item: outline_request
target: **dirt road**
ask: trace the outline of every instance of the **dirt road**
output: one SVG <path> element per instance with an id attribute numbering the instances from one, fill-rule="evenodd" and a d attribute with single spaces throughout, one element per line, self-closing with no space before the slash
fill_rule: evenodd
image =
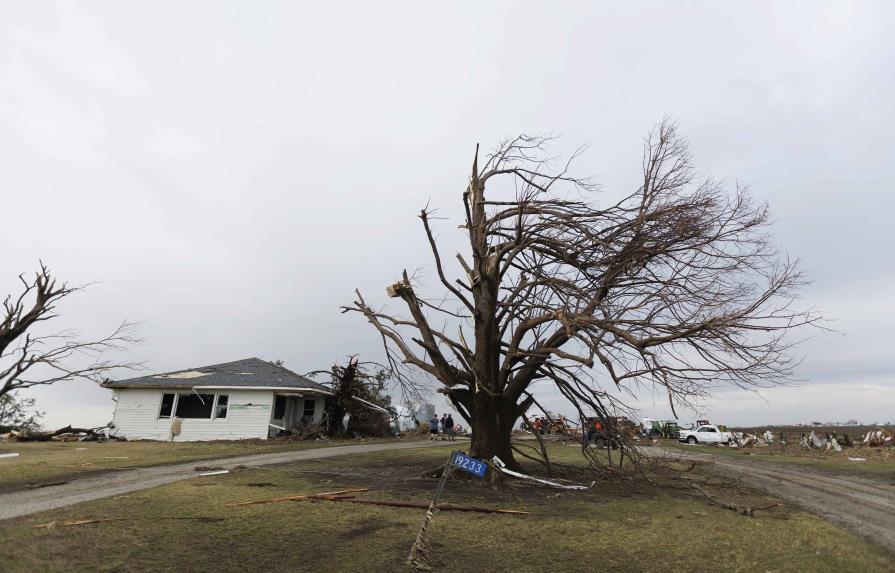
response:
<path id="1" fill-rule="evenodd" d="M 739 479 L 746 485 L 764 490 L 778 497 L 800 506 L 830 521 L 836 523 L 880 544 L 895 552 L 895 486 L 879 481 L 851 475 L 835 475 L 790 464 L 748 460 L 730 459 L 710 454 L 683 452 L 671 448 L 644 448 L 651 455 L 712 462 L 716 471 L 720 474 Z"/>
<path id="2" fill-rule="evenodd" d="M 358 453 L 456 445 L 456 442 L 425 441 L 386 443 L 331 447 L 306 450 L 252 455 L 212 460 L 195 461 L 187 463 L 130 470 L 79 479 L 61 485 L 33 490 L 17 491 L 0 495 L 0 520 L 12 518 L 67 506 L 86 501 L 115 496 L 191 478 L 200 479 L 196 466 L 219 467 L 226 469 L 239 465 L 255 467 Z"/>

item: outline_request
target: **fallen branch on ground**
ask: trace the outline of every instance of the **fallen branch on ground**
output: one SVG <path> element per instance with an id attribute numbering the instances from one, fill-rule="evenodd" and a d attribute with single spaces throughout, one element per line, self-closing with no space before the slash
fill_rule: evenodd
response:
<path id="1" fill-rule="evenodd" d="M 292 496 L 279 497 L 245 502 L 231 503 L 224 505 L 229 507 L 236 506 L 241 506 L 257 504 L 277 503 L 280 502 L 304 500 L 316 496 L 334 496 L 352 493 L 366 492 L 370 490 L 366 488 L 362 488 L 331 492 L 327 492 L 316 494 L 311 494 Z"/>
<path id="2" fill-rule="evenodd" d="M 220 522 L 225 521 L 225 518 L 221 517 L 195 516 L 186 516 L 184 517 L 160 517 L 155 519 L 164 520 L 183 520 L 193 522 L 201 522 L 205 523 Z"/>
<path id="3" fill-rule="evenodd" d="M 318 495 L 314 496 L 307 496 L 296 501 L 309 500 L 343 501 L 353 503 L 404 508 L 424 509 L 429 510 L 430 503 L 414 502 L 409 502 L 385 500 L 372 500 L 356 499 L 351 496 L 325 495 Z M 467 506 L 459 506 L 448 504 L 440 504 L 437 508 L 438 511 L 452 511 L 505 514 L 520 515 L 527 515 L 531 512 L 524 511 L 501 509 Z"/>
<path id="4" fill-rule="evenodd" d="M 750 508 L 750 507 L 739 506 L 735 504 L 722 501 L 712 496 L 696 484 L 692 484 L 692 487 L 698 491 L 710 501 L 715 504 L 721 507 L 732 510 L 741 515 L 754 517 L 754 511 L 766 510 L 780 505 L 780 503 L 776 503 L 766 506 Z"/>
<path id="5" fill-rule="evenodd" d="M 97 518 L 95 519 L 67 520 L 59 521 L 53 521 L 46 523 L 34 525 L 33 528 L 42 528 L 51 529 L 58 526 L 73 526 L 113 521 L 118 521 L 123 518 Z"/>
<path id="6" fill-rule="evenodd" d="M 33 484 L 27 484 L 24 486 L 28 489 L 37 489 L 47 487 L 62 485 L 69 483 L 68 481 L 58 481 L 56 482 L 43 483 Z"/>

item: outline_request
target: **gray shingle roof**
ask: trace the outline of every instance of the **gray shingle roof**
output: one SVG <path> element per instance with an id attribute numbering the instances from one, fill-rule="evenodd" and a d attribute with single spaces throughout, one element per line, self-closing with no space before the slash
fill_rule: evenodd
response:
<path id="1" fill-rule="evenodd" d="M 294 372 L 258 358 L 250 358 L 233 362 L 175 371 L 104 383 L 104 387 L 115 388 L 191 388 L 199 386 L 300 388 L 311 389 L 326 393 L 331 393 L 328 388 Z"/>

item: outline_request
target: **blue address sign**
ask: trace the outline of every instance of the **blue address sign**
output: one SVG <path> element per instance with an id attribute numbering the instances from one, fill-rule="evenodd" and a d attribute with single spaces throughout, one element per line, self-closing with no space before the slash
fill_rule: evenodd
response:
<path id="1" fill-rule="evenodd" d="M 454 452 L 453 457 L 451 462 L 453 466 L 482 478 L 485 474 L 488 466 L 483 462 L 477 459 L 465 455 L 460 452 Z"/>

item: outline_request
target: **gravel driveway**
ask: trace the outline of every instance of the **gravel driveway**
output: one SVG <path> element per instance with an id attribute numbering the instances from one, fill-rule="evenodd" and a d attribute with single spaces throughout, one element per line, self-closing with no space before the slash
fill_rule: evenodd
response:
<path id="1" fill-rule="evenodd" d="M 882 481 L 850 475 L 837 475 L 789 464 L 750 460 L 729 459 L 702 453 L 693 453 L 656 447 L 643 449 L 649 455 L 712 462 L 717 473 L 741 480 L 745 485 L 757 488 L 802 507 L 830 521 L 843 526 L 895 552 L 895 486 Z"/>
<path id="2" fill-rule="evenodd" d="M 122 471 L 117 473 L 105 473 L 101 476 L 81 478 L 61 485 L 32 490 L 16 491 L 0 495 L 0 520 L 13 518 L 102 498 L 116 496 L 181 480 L 199 477 L 195 466 L 231 468 L 238 465 L 253 467 L 361 453 L 456 445 L 456 442 L 430 441 L 416 441 L 414 442 L 386 443 L 329 447 L 306 450 L 251 455 L 213 460 L 205 460 L 169 465 Z"/>

